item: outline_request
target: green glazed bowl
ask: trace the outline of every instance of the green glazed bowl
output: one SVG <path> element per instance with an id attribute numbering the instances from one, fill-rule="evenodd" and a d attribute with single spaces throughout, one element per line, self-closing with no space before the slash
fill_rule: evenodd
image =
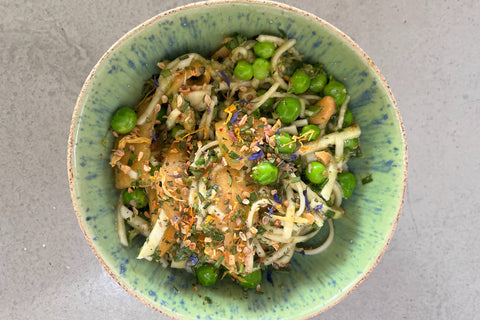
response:
<path id="1" fill-rule="evenodd" d="M 310 317 L 323 311 L 339 302 L 363 281 L 377 263 L 390 241 L 400 213 L 404 196 L 407 167 L 406 143 L 401 118 L 392 94 L 382 75 L 370 59 L 350 38 L 328 23 L 310 14 L 279 3 L 260 1 L 217 1 L 193 4 L 158 15 L 129 32 L 110 48 L 94 68 L 84 84 L 74 111 L 69 142 L 69 176 L 72 199 L 81 228 L 98 259 L 114 279 L 126 290 L 147 305 L 172 318 L 179 319 L 298 319 Z M 131 106 L 140 100 L 144 82 L 159 71 L 155 63 L 165 58 L 174 58 L 184 53 L 195 52 L 208 56 L 212 54 L 225 37 L 240 32 L 250 37 L 263 33 L 278 35 L 284 32 L 291 38 L 297 39 L 297 47 L 307 60 L 323 63 L 327 71 L 339 79 L 343 79 L 351 96 L 350 106 L 362 130 L 361 143 L 363 157 L 352 161 L 350 167 L 359 181 L 371 173 L 374 182 L 364 185 L 359 183 L 353 195 L 343 203 L 348 215 L 335 221 L 335 241 L 325 252 L 316 256 L 293 255 L 290 273 L 272 273 L 273 285 L 264 278 L 262 289 L 265 294 L 256 294 L 253 290 L 244 295 L 242 288 L 228 280 L 223 280 L 214 287 L 194 289 L 195 280 L 192 275 L 181 270 L 164 269 L 158 264 L 136 259 L 138 244 L 129 249 L 122 248 L 117 238 L 114 209 L 118 196 L 112 171 L 108 164 L 109 154 L 113 141 L 110 136 L 104 141 L 112 113 L 120 106 Z"/>

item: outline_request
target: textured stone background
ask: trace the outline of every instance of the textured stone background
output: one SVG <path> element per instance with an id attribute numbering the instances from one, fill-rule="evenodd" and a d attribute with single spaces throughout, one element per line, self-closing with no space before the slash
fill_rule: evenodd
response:
<path id="1" fill-rule="evenodd" d="M 386 77 L 397 99 L 405 124 L 409 149 L 409 178 L 403 213 L 390 246 L 378 266 L 361 286 L 338 305 L 316 318 L 323 319 L 471 319 L 480 317 L 479 191 L 480 167 L 478 140 L 478 122 L 480 118 L 480 4 L 479 0 L 461 1 L 381 1 L 312 0 L 308 1 L 282 1 L 322 17 L 348 34 L 367 52 Z M 71 203 L 67 178 L 67 141 L 71 117 L 78 93 L 91 69 L 106 50 L 126 32 L 154 15 L 191 1 L 57 1 L 51 0 L 25 1 L 0 0 L 0 153 L 1 175 L 0 205 L 0 319 L 165 319 L 129 295 L 112 280 L 97 261 L 80 231 Z"/>

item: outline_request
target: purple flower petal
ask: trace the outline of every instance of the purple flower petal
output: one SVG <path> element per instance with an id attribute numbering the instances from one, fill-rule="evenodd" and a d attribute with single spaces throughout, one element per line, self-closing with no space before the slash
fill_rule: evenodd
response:
<path id="1" fill-rule="evenodd" d="M 248 157 L 248 160 L 253 160 L 260 159 L 262 157 L 263 153 L 262 149 L 260 149 L 260 151 L 251 155 L 252 156 Z"/>
<path id="2" fill-rule="evenodd" d="M 307 190 L 305 190 L 304 189 L 303 194 L 305 198 L 305 202 L 307 210 L 307 211 L 311 211 L 311 210 L 308 199 L 307 194 Z"/>
<path id="3" fill-rule="evenodd" d="M 189 262 L 190 262 L 194 265 L 196 264 L 198 260 L 197 259 L 197 255 L 196 255 L 192 257 L 191 257 L 188 259 L 187 260 L 185 264 L 186 267 Z"/>
<path id="4" fill-rule="evenodd" d="M 323 203 L 319 205 L 314 208 L 314 210 L 318 212 L 319 210 L 322 214 L 324 213 L 322 209 L 323 207 Z"/>
<path id="5" fill-rule="evenodd" d="M 270 218 L 273 213 L 273 206 L 268 209 L 269 210 L 268 217 Z"/>
<path id="6" fill-rule="evenodd" d="M 278 193 L 274 194 L 274 201 L 280 204 L 281 204 L 282 200 L 278 195 Z"/>
<path id="7" fill-rule="evenodd" d="M 232 116 L 232 117 L 230 121 L 232 124 L 236 123 L 238 118 L 239 112 L 238 110 L 237 112 L 235 112 Z"/>
<path id="8" fill-rule="evenodd" d="M 176 178 L 180 178 L 183 176 L 180 174 L 175 175 L 169 174 L 169 175 L 171 177 Z"/>
<path id="9" fill-rule="evenodd" d="M 222 77 L 224 78 L 226 83 L 227 83 L 229 89 L 230 87 L 230 81 L 226 74 L 221 70 L 220 72 L 219 72 Z"/>

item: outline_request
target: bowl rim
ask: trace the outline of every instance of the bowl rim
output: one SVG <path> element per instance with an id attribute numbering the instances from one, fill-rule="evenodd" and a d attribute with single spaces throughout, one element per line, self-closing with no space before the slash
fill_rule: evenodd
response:
<path id="1" fill-rule="evenodd" d="M 87 234 L 77 203 L 76 193 L 75 193 L 73 172 L 74 168 L 74 143 L 75 130 L 81 109 L 81 104 L 87 90 L 95 75 L 97 70 L 112 52 L 123 42 L 132 35 L 138 32 L 158 20 L 175 13 L 199 7 L 222 5 L 234 3 L 250 3 L 264 5 L 271 5 L 287 11 L 295 12 L 315 21 L 325 26 L 338 35 L 345 39 L 352 47 L 356 51 L 367 61 L 369 65 L 380 79 L 395 107 L 396 115 L 400 126 L 404 151 L 404 157 L 403 161 L 404 169 L 402 181 L 403 185 L 398 211 L 392 224 L 390 232 L 387 236 L 384 246 L 371 266 L 359 280 L 347 291 L 343 292 L 341 296 L 323 307 L 302 319 L 308 319 L 317 315 L 331 308 L 343 300 L 365 280 L 377 265 L 385 252 L 391 240 L 397 225 L 403 206 L 405 197 L 408 166 L 408 151 L 404 124 L 391 89 L 383 75 L 371 59 L 360 46 L 346 34 L 336 27 L 319 17 L 311 13 L 287 4 L 265 0 L 217 0 L 213 1 L 202 1 L 176 7 L 158 14 L 152 17 L 133 28 L 123 35 L 106 51 L 92 69 L 84 83 L 76 102 L 72 117 L 68 142 L 67 168 L 68 172 L 69 185 L 72 201 L 79 225 L 91 249 L 98 260 L 110 276 L 126 291 L 145 305 L 162 314 L 173 319 L 182 319 L 172 312 L 170 314 L 158 307 L 147 301 L 138 293 L 130 289 L 116 276 L 96 249 L 91 238 Z"/>

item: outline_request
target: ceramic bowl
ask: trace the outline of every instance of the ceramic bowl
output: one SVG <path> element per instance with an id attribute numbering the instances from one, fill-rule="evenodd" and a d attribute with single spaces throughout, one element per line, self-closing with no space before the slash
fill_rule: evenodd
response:
<path id="1" fill-rule="evenodd" d="M 282 4 L 260 1 L 217 1 L 190 5 L 163 13 L 151 19 L 129 32 L 111 47 L 94 68 L 84 84 L 74 111 L 69 142 L 69 175 L 72 199 L 81 228 L 94 253 L 108 272 L 124 289 L 147 305 L 172 318 L 179 319 L 298 319 L 311 317 L 338 303 L 364 280 L 377 263 L 390 241 L 398 219 L 404 196 L 407 160 L 405 136 L 401 119 L 393 96 L 385 80 L 371 60 L 350 38 L 328 23 L 310 14 Z M 362 130 L 361 143 L 363 157 L 352 161 L 350 167 L 358 179 L 371 174 L 374 181 L 366 185 L 358 184 L 353 196 L 343 203 L 348 215 L 335 221 L 336 233 L 335 240 L 325 253 L 315 256 L 294 255 L 290 273 L 276 273 L 272 275 L 273 285 L 264 279 L 263 295 L 252 291 L 245 294 L 241 287 L 225 280 L 212 287 L 194 289 L 195 280 L 192 275 L 180 270 L 164 269 L 158 264 L 136 259 L 137 248 L 124 249 L 119 243 L 116 232 L 114 207 L 119 193 L 114 187 L 113 173 L 108 163 L 109 154 L 113 141 L 109 139 L 102 143 L 107 132 L 111 115 L 120 106 L 131 106 L 140 100 L 143 83 L 159 70 L 155 63 L 165 58 L 174 58 L 184 53 L 195 52 L 208 56 L 212 54 L 225 37 L 240 32 L 250 37 L 263 33 L 278 35 L 284 32 L 291 38 L 297 38 L 297 49 L 310 61 L 324 63 L 327 72 L 344 81 L 351 96 L 350 106 Z"/>

